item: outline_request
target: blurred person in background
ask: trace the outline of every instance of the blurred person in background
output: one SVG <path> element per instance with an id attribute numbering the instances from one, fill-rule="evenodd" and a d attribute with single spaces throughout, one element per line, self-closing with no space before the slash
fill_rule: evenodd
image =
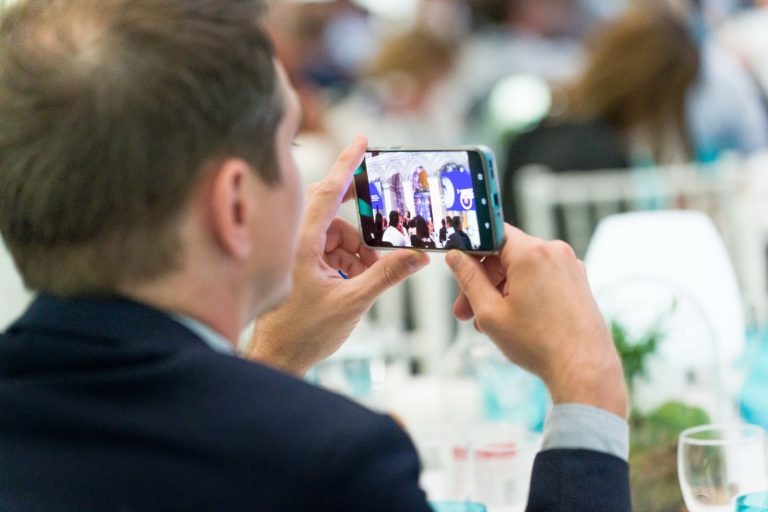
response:
<path id="1" fill-rule="evenodd" d="M 450 39 L 458 43 L 464 40 L 470 33 L 472 29 L 472 12 L 468 0 L 418 0 L 418 8 L 415 20 L 415 25 L 425 27 L 431 32 L 445 38 Z"/>
<path id="2" fill-rule="evenodd" d="M 515 173 L 528 164 L 543 164 L 556 172 L 622 168 L 652 162 L 660 164 L 692 159 L 693 149 L 686 121 L 686 98 L 699 73 L 699 50 L 683 18 L 669 8 L 644 6 L 631 9 L 595 34 L 585 69 L 566 94 L 565 112 L 561 117 L 547 119 L 535 129 L 512 140 L 508 147 L 503 182 L 503 203 L 506 220 L 514 224 L 520 221 L 515 199 Z"/>
<path id="3" fill-rule="evenodd" d="M 368 63 L 377 50 L 378 42 L 370 25 L 368 12 L 349 0 L 333 0 L 325 2 L 295 2 L 291 1 L 271 2 L 264 24 L 274 42 L 276 51 L 298 93 L 303 112 L 302 124 L 294 153 L 301 169 L 304 185 L 321 180 L 343 146 L 343 142 L 329 136 L 326 120 L 328 108 L 333 99 L 344 96 L 356 82 L 362 70 Z"/>
<path id="4" fill-rule="evenodd" d="M 581 38 L 588 25 L 585 20 L 579 0 L 468 0 L 475 29 L 462 43 L 457 66 L 449 81 L 449 86 L 456 101 L 455 108 L 462 119 L 471 118 L 477 115 L 478 104 L 484 100 L 496 83 L 510 75 L 523 73 L 532 74 L 552 83 L 559 83 L 570 80 L 576 75 L 583 61 L 583 47 Z"/>
<path id="5" fill-rule="evenodd" d="M 768 107 L 768 29 L 768 0 L 756 0 L 752 6 L 743 10 L 721 24 L 717 29 L 717 38 L 725 47 L 734 52 L 757 83 L 759 87 L 764 106 Z"/>
<path id="6" fill-rule="evenodd" d="M 275 43 L 277 53 L 285 63 L 286 70 L 292 81 L 303 87 L 324 88 L 337 88 L 342 92 L 356 80 L 361 70 L 375 54 L 378 43 L 369 22 L 369 14 L 351 0 L 333 0 L 324 2 L 272 2 L 264 24 Z"/>
<path id="7" fill-rule="evenodd" d="M 348 140 L 349 136 L 360 131 L 367 133 L 373 145 L 384 145 L 405 144 L 413 146 L 454 144 L 458 142 L 461 129 L 449 106 L 440 95 L 440 85 L 454 67 L 457 45 L 450 40 L 433 34 L 427 27 L 419 26 L 402 34 L 396 35 L 383 41 L 380 50 L 365 70 L 362 81 L 351 91 L 349 96 L 330 109 L 328 117 L 328 127 L 335 140 Z"/>
<path id="8" fill-rule="evenodd" d="M 720 10 L 711 6 L 707 9 L 705 0 L 676 0 L 687 19 L 699 46 L 701 55 L 701 71 L 695 87 L 691 91 L 688 98 L 687 115 L 695 159 L 702 162 L 716 161 L 724 152 L 737 152 L 743 154 L 768 149 L 768 113 L 762 100 L 756 76 L 751 75 L 745 64 L 728 46 L 723 44 L 712 29 L 712 21 Z"/>

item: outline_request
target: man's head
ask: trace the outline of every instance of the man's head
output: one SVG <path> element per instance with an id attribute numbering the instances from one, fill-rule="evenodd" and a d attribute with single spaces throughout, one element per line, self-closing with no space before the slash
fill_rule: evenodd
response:
<path id="1" fill-rule="evenodd" d="M 0 229 L 27 284 L 31 289 L 63 295 L 111 292 L 166 275 L 182 266 L 185 249 L 185 218 L 194 215 L 201 226 L 210 226 L 222 252 L 232 252 L 231 233 L 221 233 L 222 219 L 214 212 L 191 212 L 194 199 L 210 181 L 210 198 L 231 202 L 231 217 L 242 216 L 235 195 L 214 186 L 223 168 L 235 187 L 252 183 L 287 195 L 294 203 L 275 213 L 287 230 L 295 229 L 299 195 L 294 190 L 292 162 L 279 135 L 292 94 L 275 64 L 271 45 L 258 23 L 264 2 L 242 0 L 107 0 L 21 0 L 4 14 L 0 23 L 3 36 L 0 58 Z M 262 252 L 274 251 L 270 233 L 264 233 Z M 249 169 L 249 175 L 238 174 L 237 166 Z M 293 250 L 292 242 L 281 251 Z"/>
<path id="2" fill-rule="evenodd" d="M 399 212 L 395 210 L 389 212 L 389 226 L 395 227 L 399 229 L 401 227 L 400 224 L 401 217 Z"/>
<path id="3" fill-rule="evenodd" d="M 454 216 L 452 219 L 452 223 L 455 230 L 460 231 L 462 230 L 462 221 L 460 216 Z"/>

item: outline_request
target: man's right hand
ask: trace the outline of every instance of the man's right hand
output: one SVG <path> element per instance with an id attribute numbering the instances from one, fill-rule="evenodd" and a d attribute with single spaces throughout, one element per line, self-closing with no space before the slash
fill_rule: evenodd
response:
<path id="1" fill-rule="evenodd" d="M 446 259 L 462 290 L 454 306 L 454 313 L 459 320 L 474 319 L 477 328 L 488 335 L 511 361 L 541 377 L 549 389 L 554 403 L 582 403 L 602 408 L 622 417 L 626 417 L 628 400 L 621 363 L 610 335 L 590 290 L 584 265 L 576 257 L 570 246 L 560 241 L 549 242 L 529 236 L 512 226 L 505 225 L 506 242 L 499 256 L 487 256 L 482 262 L 464 253 L 452 251 Z"/>

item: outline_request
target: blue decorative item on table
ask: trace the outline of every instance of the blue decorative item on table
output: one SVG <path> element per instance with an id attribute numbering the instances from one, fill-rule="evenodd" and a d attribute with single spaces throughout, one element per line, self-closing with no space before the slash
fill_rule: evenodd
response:
<path id="1" fill-rule="evenodd" d="M 736 512 L 768 512 L 768 492 L 760 492 L 758 493 L 753 493 L 741 496 L 736 500 Z"/>
<path id="2" fill-rule="evenodd" d="M 429 503 L 434 512 L 487 512 L 487 508 L 482 504 L 476 502 L 464 501 L 433 501 Z"/>
<path id="3" fill-rule="evenodd" d="M 766 398 L 768 391 L 768 330 L 763 330 L 749 335 L 750 341 L 744 356 L 744 361 L 753 361 L 747 372 L 747 376 L 740 395 L 740 412 L 746 422 L 760 425 L 768 429 L 768 402 Z"/>

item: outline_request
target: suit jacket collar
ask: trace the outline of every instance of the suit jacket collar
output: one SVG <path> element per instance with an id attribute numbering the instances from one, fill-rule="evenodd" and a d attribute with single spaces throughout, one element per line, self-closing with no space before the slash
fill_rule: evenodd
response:
<path id="1" fill-rule="evenodd" d="M 41 295 L 35 300 L 21 317 L 10 326 L 7 333 L 12 336 L 30 332 L 38 332 L 84 339 L 98 339 L 102 343 L 119 343 L 128 341 L 132 344 L 151 345 L 156 348 L 163 346 L 171 350 L 184 344 L 195 343 L 205 343 L 198 336 L 164 312 L 143 304 L 119 297 L 90 297 L 64 298 L 47 295 Z"/>

